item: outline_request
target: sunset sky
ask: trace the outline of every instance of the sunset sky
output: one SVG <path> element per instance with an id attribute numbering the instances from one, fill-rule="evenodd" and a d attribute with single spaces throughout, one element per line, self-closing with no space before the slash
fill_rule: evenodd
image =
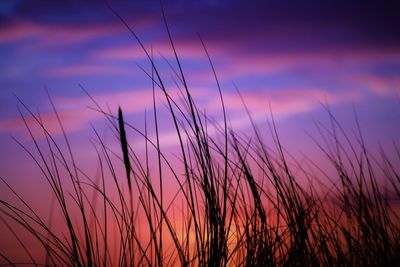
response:
<path id="1" fill-rule="evenodd" d="M 256 122 L 263 128 L 271 106 L 284 142 L 292 149 L 308 149 L 307 133 L 315 134 L 314 121 L 328 121 L 321 103 L 328 104 L 346 127 L 354 129 L 353 105 L 357 111 L 362 128 L 371 143 L 389 145 L 400 134 L 400 21 L 397 7 L 390 2 L 342 1 L 273 1 L 205 0 L 195 1 L 173 0 L 163 2 L 167 21 L 193 95 L 207 115 L 221 122 L 221 110 L 214 77 L 198 35 L 203 39 L 213 61 L 221 86 L 232 127 L 239 131 L 248 129 L 250 125 L 239 96 L 239 91 Z M 22 175 L 30 168 L 18 168 L 26 163 L 27 156 L 10 137 L 13 136 L 25 144 L 30 143 L 18 112 L 18 96 L 32 111 L 40 113 L 48 128 L 56 136 L 60 134 L 46 94 L 47 89 L 57 108 L 68 134 L 75 143 L 74 150 L 80 158 L 85 158 L 93 133 L 89 121 L 102 130 L 105 124 L 103 115 L 87 107 L 94 105 L 81 89 L 79 83 L 101 104 L 116 114 L 117 106 L 121 105 L 127 117 L 141 129 L 144 124 L 144 113 L 153 110 L 151 81 L 141 69 L 152 72 L 149 63 L 137 42 L 103 1 L 6 0 L 0 3 L 0 146 L 0 175 L 6 177 Z M 161 12 L 159 1 L 108 1 L 109 5 L 126 20 L 148 49 L 153 51 L 155 60 L 172 93 L 176 91 L 172 78 L 174 74 L 165 61 L 164 57 L 176 68 Z M 173 148 L 175 144 L 171 124 L 164 123 L 161 134 L 164 146 Z M 158 98 L 156 107 L 163 109 L 163 100 Z"/>
<path id="2" fill-rule="evenodd" d="M 293 171 L 298 183 L 307 159 L 311 159 L 319 169 L 330 173 L 315 141 L 322 141 L 316 125 L 330 125 L 329 117 L 324 107 L 328 106 L 353 141 L 356 129 L 355 113 L 372 157 L 379 158 L 382 146 L 387 156 L 400 162 L 392 143 L 400 143 L 400 7 L 395 1 L 291 0 L 162 0 L 167 22 L 180 59 L 190 92 L 197 104 L 200 112 L 213 122 L 222 126 L 223 119 L 218 89 L 205 51 L 199 37 L 203 40 L 213 62 L 220 84 L 230 127 L 241 136 L 251 137 L 253 132 L 251 122 L 244 107 L 245 103 L 267 146 L 273 146 L 267 120 L 272 112 L 286 154 L 290 152 L 299 163 Z M 50 170 L 56 173 L 43 133 L 25 107 L 29 109 L 41 119 L 71 164 L 67 148 L 47 93 L 55 105 L 71 144 L 72 151 L 79 168 L 93 179 L 100 177 L 95 129 L 108 148 L 121 156 L 121 149 L 103 114 L 93 109 L 94 104 L 82 89 L 82 87 L 105 109 L 116 115 L 119 105 L 123 109 L 125 119 L 143 132 L 146 118 L 149 138 L 154 140 L 153 103 L 157 110 L 161 147 L 173 166 L 181 164 L 176 134 L 161 91 L 156 87 L 155 104 L 153 98 L 150 63 L 137 41 L 112 10 L 126 21 L 152 55 L 169 93 L 179 102 L 179 90 L 175 84 L 179 79 L 176 74 L 177 66 L 163 19 L 160 0 L 119 0 L 113 1 L 77 0 L 0 0 L 0 175 L 43 219 L 53 214 L 51 207 L 55 201 L 50 188 L 35 162 L 17 143 L 24 145 L 36 159 L 40 157 L 20 115 L 21 111 L 35 139 L 44 149 L 44 160 L 51 163 Z M 7 226 L 0 226 L 0 252 L 18 259 L 23 251 Z M 162 177 L 165 205 L 179 188 L 166 167 Z M 127 134 L 129 142 L 141 160 L 146 160 L 143 137 L 129 130 Z M 0 182 L 0 200 L 23 206 L 5 184 Z M 22 233 L 22 238 L 34 255 L 39 249 L 17 226 L 13 231 Z M 217 137 L 215 127 L 211 123 L 206 126 L 210 137 Z M 55 228 L 65 226 L 60 215 L 54 222 Z M 65 184 L 69 185 L 68 174 L 61 171 Z M 148 159 L 155 164 L 157 154 L 153 153 Z M 125 179 L 121 159 L 118 170 Z M 0 218 L 6 214 L 1 207 Z M 0 256 L 0 265 L 5 262 Z M 181 174 L 179 167 L 175 172 Z"/>

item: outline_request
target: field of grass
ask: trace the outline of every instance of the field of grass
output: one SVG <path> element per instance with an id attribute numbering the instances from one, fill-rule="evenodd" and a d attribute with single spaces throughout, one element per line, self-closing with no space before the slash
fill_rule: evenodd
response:
<path id="1" fill-rule="evenodd" d="M 84 173 L 75 158 L 66 133 L 62 146 L 47 130 L 39 115 L 35 114 L 21 102 L 25 116 L 33 117 L 45 136 L 45 143 L 39 142 L 26 122 L 26 128 L 32 139 L 33 149 L 21 145 L 36 163 L 53 194 L 54 206 L 50 217 L 57 217 L 57 226 L 39 215 L 33 206 L 28 203 L 1 177 L 2 185 L 14 195 L 13 201 L 0 199 L 0 216 L 2 227 L 7 228 L 19 243 L 19 248 L 26 256 L 23 262 L 0 251 L 1 262 L 5 265 L 68 266 L 398 266 L 400 261 L 400 220 L 396 203 L 400 196 L 400 147 L 394 146 L 398 158 L 392 159 L 383 150 L 379 155 L 371 153 L 364 140 L 362 130 L 355 121 L 356 132 L 351 137 L 327 107 L 326 111 L 329 118 L 327 125 L 317 125 L 319 136 L 315 143 L 335 171 L 334 175 L 326 173 L 323 167 L 310 161 L 312 172 L 288 153 L 282 144 L 271 112 L 268 132 L 261 132 L 253 122 L 250 113 L 248 118 L 252 125 L 252 135 L 232 131 L 224 105 L 223 92 L 219 89 L 223 123 L 218 124 L 200 110 L 193 99 L 172 40 L 171 44 L 176 60 L 176 80 L 182 96 L 178 99 L 170 94 L 152 57 L 132 31 L 152 65 L 151 72 L 146 73 L 152 81 L 153 87 L 148 90 L 161 90 L 179 143 L 176 158 L 164 151 L 159 141 L 159 118 L 155 105 L 151 118 L 146 118 L 146 124 L 151 122 L 155 137 L 151 139 L 146 127 L 143 132 L 124 119 L 124 110 L 107 111 L 88 95 L 97 111 L 103 113 L 120 148 L 117 152 L 107 144 L 95 128 L 93 144 L 97 152 L 98 175 L 92 177 Z M 129 141 L 129 132 L 140 135 L 145 145 L 145 153 L 138 153 Z M 23 229 L 36 243 L 26 243 L 21 235 Z M 208 57 L 218 89 L 219 83 L 210 58 Z M 41 249 L 43 253 L 36 255 L 32 249 L 33 244 Z M 272 137 L 273 143 L 265 143 L 265 135 Z M 172 182 L 177 190 L 170 191 Z M 214 129 L 213 134 L 208 133 L 210 128 Z"/>

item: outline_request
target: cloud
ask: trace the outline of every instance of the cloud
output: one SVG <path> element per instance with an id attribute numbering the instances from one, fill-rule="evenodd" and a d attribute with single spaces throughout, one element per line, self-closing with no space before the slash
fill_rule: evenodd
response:
<path id="1" fill-rule="evenodd" d="M 64 46 L 79 43 L 98 38 L 110 36 L 110 34 L 114 34 L 118 31 L 121 31 L 120 27 L 116 27 L 115 25 L 82 25 L 78 26 L 70 25 L 58 25 L 44 24 L 30 21 L 18 20 L 6 24 L 0 27 L 0 43 L 16 42 L 28 39 L 33 39 L 32 47 L 36 45 L 43 47 L 44 46 Z"/>
<path id="2" fill-rule="evenodd" d="M 363 97 L 359 91 L 351 91 L 337 92 L 333 93 L 327 90 L 316 88 L 281 88 L 274 90 L 246 91 L 241 92 L 240 94 L 242 98 L 238 95 L 233 93 L 228 94 L 224 93 L 224 104 L 226 109 L 237 113 L 244 112 L 244 103 L 252 113 L 264 113 L 269 112 L 269 107 L 271 106 L 273 112 L 277 114 L 285 114 L 287 115 L 309 111 L 317 107 L 320 103 L 339 104 L 347 102 L 360 100 Z M 207 106 L 214 110 L 221 109 L 221 104 L 215 97 Z"/>
<path id="3" fill-rule="evenodd" d="M 0 25 L 0 44 L 18 44 L 26 40 L 30 42 L 23 43 L 23 48 L 32 50 L 37 49 L 42 49 L 52 47 L 69 47 L 73 45 L 78 45 L 86 43 L 90 41 L 95 41 L 99 42 L 104 39 L 109 38 L 107 39 L 117 38 L 117 36 L 129 36 L 129 34 L 124 26 L 117 20 L 106 22 L 104 22 L 77 24 L 72 20 L 67 23 L 60 24 L 39 22 L 31 20 L 18 19 L 14 19 L 6 23 Z M 143 18 L 139 21 L 136 21 L 132 27 L 134 27 L 136 31 L 141 31 L 151 27 L 154 23 L 150 18 Z"/>
<path id="4" fill-rule="evenodd" d="M 94 58 L 100 58 L 118 61 L 123 60 L 121 61 L 136 59 L 141 59 L 146 58 L 146 54 L 143 50 L 138 44 L 134 43 L 134 44 L 122 46 L 116 46 L 108 48 L 101 48 L 92 52 L 91 55 Z M 203 60 L 206 59 L 206 54 L 201 44 L 200 39 L 198 42 L 194 42 L 191 38 L 190 40 L 184 39 L 186 40 L 178 40 L 174 41 L 174 44 L 179 57 L 182 59 L 199 59 Z M 160 57 L 160 55 L 169 58 L 174 57 L 172 46 L 168 40 L 158 40 L 149 44 L 145 43 L 145 46 L 150 55 L 152 50 L 155 59 Z M 214 49 L 214 55 L 217 55 L 216 50 L 218 49 Z M 220 52 L 220 49 L 217 50 Z"/>
<path id="5" fill-rule="evenodd" d="M 275 51 L 267 46 L 265 48 L 249 49 L 247 40 L 243 41 L 240 39 L 234 43 L 226 46 L 211 39 L 206 45 L 217 72 L 218 77 L 222 80 L 234 80 L 238 78 L 271 75 L 282 73 L 299 72 L 306 75 L 313 74 L 308 80 L 313 81 L 320 74 L 334 76 L 336 81 L 341 80 L 347 81 L 346 74 L 350 71 L 363 71 L 366 66 L 372 66 L 386 62 L 400 62 L 400 49 L 395 46 L 369 46 L 319 47 L 311 47 L 307 50 L 301 51 Z M 209 66 L 207 56 L 200 43 L 193 42 L 193 39 L 182 38 L 175 42 L 180 59 L 192 59 L 194 64 L 202 65 L 202 69 L 193 71 L 186 71 L 192 81 L 214 81 L 213 75 Z M 138 45 L 130 45 L 96 50 L 91 53 L 92 58 L 108 59 L 114 61 L 121 61 L 145 58 L 145 54 Z M 173 56 L 171 47 L 168 42 L 158 41 L 153 44 L 154 58 L 158 59 L 160 54 L 167 57 Z M 147 45 L 149 52 L 151 46 Z"/>
<path id="6" fill-rule="evenodd" d="M 67 134 L 77 132 L 87 127 L 88 123 L 106 118 L 103 114 L 88 107 L 97 108 L 86 95 L 81 97 L 57 97 L 53 99 L 60 118 L 65 128 Z M 109 93 L 97 94 L 92 95 L 96 102 L 106 111 L 110 110 L 116 114 L 118 107 L 122 108 L 126 116 L 130 115 L 141 114 L 148 110 L 153 110 L 153 94 L 152 90 L 147 89 L 136 89 Z M 0 132 L 5 133 L 10 133 L 27 134 L 24 123 L 22 118 L 17 117 L 0 120 Z M 52 134 L 57 135 L 62 133 L 56 115 L 52 112 L 40 113 L 40 118 L 48 132 Z M 27 123 L 32 129 L 36 137 L 43 137 L 43 130 L 38 126 L 34 117 L 26 114 L 25 119 Z M 155 102 L 156 106 L 163 105 L 165 98 L 161 91 L 157 90 L 155 94 Z M 201 97 L 207 93 L 205 90 L 193 88 L 192 92 L 194 97 Z M 167 92 L 177 100 L 179 97 L 178 90 L 174 89 Z"/>
<path id="7" fill-rule="evenodd" d="M 361 75 L 356 75 L 348 77 L 349 82 L 353 82 L 359 84 L 363 87 L 369 89 L 372 93 L 383 96 L 387 96 L 400 95 L 400 75 L 394 76 L 386 76 L 370 74 L 359 74 Z"/>
<path id="8" fill-rule="evenodd" d="M 332 93 L 328 90 L 320 88 L 280 88 L 275 90 L 243 91 L 239 94 L 229 91 L 223 91 L 224 104 L 228 114 L 230 126 L 235 130 L 242 130 L 252 126 L 245 111 L 241 97 L 248 108 L 255 122 L 258 123 L 264 120 L 268 114 L 270 105 L 274 115 L 277 120 L 288 117 L 294 114 L 309 112 L 318 107 L 321 102 L 333 105 L 360 100 L 362 96 L 359 91 L 344 91 Z M 104 119 L 104 115 L 88 108 L 88 106 L 95 107 L 87 96 L 81 97 L 57 97 L 53 100 L 56 106 L 61 120 L 67 134 L 75 133 L 87 128 L 89 122 L 94 122 Z M 145 110 L 153 110 L 153 95 L 152 90 L 130 90 L 108 93 L 99 93 L 91 95 L 104 110 L 111 110 L 115 115 L 119 105 L 123 109 L 125 116 L 143 114 Z M 209 119 L 213 118 L 218 124 L 222 126 L 222 110 L 217 90 L 206 88 L 192 88 L 191 93 L 197 104 L 200 112 L 206 111 Z M 21 118 L 13 118 L 0 121 L 0 132 L 21 134 L 28 138 L 25 126 Z M 58 135 L 62 133 L 56 115 L 50 111 L 40 115 L 46 129 L 53 135 Z M 165 125 L 160 130 L 160 142 L 163 147 L 170 147 L 178 144 L 176 132 Z M 44 138 L 43 131 L 37 124 L 34 118 L 26 115 L 26 120 L 36 138 Z M 156 107 L 165 104 L 165 98 L 162 92 L 157 88 L 156 93 Z M 168 91 L 179 104 L 180 94 L 176 88 Z M 211 137 L 217 133 L 216 125 L 209 124 L 207 130 Z M 165 112 L 161 112 L 158 117 L 165 122 Z M 151 140 L 155 140 L 154 133 L 149 133 Z M 137 147 L 141 147 L 143 140 L 138 141 Z"/>
<path id="9" fill-rule="evenodd" d="M 396 48 L 387 48 L 383 52 L 381 48 L 357 49 L 349 48 L 340 49 L 329 49 L 318 51 L 291 52 L 273 53 L 266 51 L 258 51 L 258 54 L 239 54 L 226 60 L 224 66 L 218 70 L 220 77 L 256 75 L 268 74 L 293 70 L 301 70 L 307 68 L 312 68 L 318 71 L 331 71 L 340 72 L 345 67 L 349 67 L 354 69 L 362 65 L 371 65 L 382 62 L 386 60 L 396 61 L 400 62 L 400 49 Z"/>
<path id="10" fill-rule="evenodd" d="M 271 109 L 276 120 L 287 118 L 291 116 L 309 112 L 321 106 L 321 103 L 332 105 L 339 105 L 345 103 L 358 101 L 362 99 L 362 94 L 358 91 L 347 91 L 331 93 L 327 90 L 321 89 L 288 88 L 274 91 L 265 91 L 255 92 L 243 91 L 239 94 L 230 92 L 223 92 L 224 104 L 228 114 L 229 125 L 235 132 L 252 127 L 251 122 L 245 110 L 245 104 L 248 109 L 253 120 L 256 123 L 264 122 Z M 197 106 L 200 112 L 205 111 L 208 119 L 212 119 L 217 124 L 208 123 L 207 128 L 207 132 L 210 137 L 215 136 L 218 131 L 216 127 L 223 125 L 222 114 L 222 107 L 219 98 L 218 92 L 210 90 L 201 92 L 197 97 Z M 162 147 L 170 147 L 180 144 L 175 130 L 169 129 L 165 129 L 159 132 L 159 140 Z M 142 147 L 144 141 L 138 141 L 134 147 Z M 150 134 L 150 140 L 156 142 L 156 136 Z M 188 137 L 183 134 L 182 138 L 185 143 Z"/>
<path id="11" fill-rule="evenodd" d="M 87 124 L 90 120 L 95 119 L 99 115 L 87 110 L 80 110 L 74 111 L 68 110 L 70 111 L 62 111 L 58 112 L 58 116 L 59 116 L 65 129 L 66 133 L 72 133 L 78 131 Z M 29 134 L 27 130 L 23 118 L 12 118 L 10 119 L 5 119 L 0 121 L 0 132 L 14 134 L 16 133 L 26 137 L 28 137 Z M 48 133 L 54 135 L 58 135 L 62 133 L 62 130 L 59 124 L 57 117 L 55 113 L 46 113 L 42 114 L 37 114 L 36 116 L 43 124 Z M 42 127 L 38 123 L 34 117 L 30 115 L 26 115 L 24 118 L 34 137 L 37 138 L 44 138 L 44 132 Z"/>

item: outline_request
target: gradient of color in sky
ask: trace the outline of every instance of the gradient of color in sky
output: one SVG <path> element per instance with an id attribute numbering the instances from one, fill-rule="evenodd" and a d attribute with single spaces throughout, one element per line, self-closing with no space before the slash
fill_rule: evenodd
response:
<path id="1" fill-rule="evenodd" d="M 240 91 L 256 122 L 264 124 L 271 104 L 284 142 L 292 150 L 307 150 L 311 142 L 306 140 L 306 131 L 313 133 L 313 120 L 322 120 L 326 114 L 320 103 L 328 103 L 345 126 L 355 127 L 352 106 L 356 107 L 362 127 L 373 144 L 388 145 L 400 135 L 400 112 L 399 96 L 400 88 L 400 33 L 398 9 L 392 2 L 338 1 L 246 1 L 224 0 L 184 1 L 164 1 L 166 16 L 193 94 L 209 116 L 222 117 L 214 79 L 204 51 L 198 38 L 199 33 L 206 45 L 215 65 L 233 128 L 246 131 L 250 125 L 236 88 Z M 45 92 L 47 88 L 60 114 L 68 134 L 74 142 L 74 149 L 80 161 L 88 160 L 89 138 L 94 136 L 88 121 L 104 129 L 104 116 L 88 108 L 93 105 L 77 84 L 82 84 L 93 97 L 116 113 L 117 106 L 121 105 L 129 120 L 143 127 L 144 110 L 152 110 L 151 81 L 138 65 L 150 72 L 149 64 L 143 52 L 127 30 L 102 1 L 27 1 L 9 0 L 0 2 L 0 147 L 0 174 L 16 185 L 33 172 L 27 156 L 9 136 L 14 136 L 25 144 L 31 144 L 18 113 L 16 95 L 32 110 L 39 111 L 49 130 L 56 135 L 60 133 Z M 161 14 L 159 1 L 142 1 L 109 1 L 110 5 L 127 21 L 148 48 L 152 48 L 157 63 L 168 81 L 173 73 L 163 59 L 161 54 L 176 67 Z M 162 128 L 162 140 L 165 147 L 174 147 L 173 129 L 166 124 Z M 162 100 L 156 103 L 162 109 Z"/>

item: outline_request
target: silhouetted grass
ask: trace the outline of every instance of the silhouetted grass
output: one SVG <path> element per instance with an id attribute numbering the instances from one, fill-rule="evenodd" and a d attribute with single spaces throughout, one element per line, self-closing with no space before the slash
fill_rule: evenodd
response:
<path id="1" fill-rule="evenodd" d="M 310 161 L 317 173 L 310 173 L 285 150 L 282 144 L 271 111 L 270 134 L 274 143 L 266 144 L 261 133 L 249 114 L 253 135 L 244 135 L 234 131 L 230 126 L 217 76 L 206 48 L 203 43 L 219 92 L 223 123 L 217 124 L 200 110 L 194 101 L 168 27 L 166 27 L 176 62 L 176 83 L 181 92 L 180 100 L 170 94 L 151 55 L 127 23 L 116 13 L 138 41 L 151 64 L 151 72 L 146 72 L 153 84 L 153 102 L 155 103 L 154 90 L 161 90 L 178 140 L 179 162 L 163 151 L 160 144 L 159 117 L 154 103 L 152 117 L 156 139 L 149 138 L 146 121 L 145 131 L 140 130 L 123 118 L 123 110 L 119 109 L 117 115 L 105 110 L 89 95 L 97 111 L 103 113 L 121 149 L 116 153 L 94 128 L 95 138 L 92 142 L 97 154 L 98 174 L 94 177 L 82 172 L 76 161 L 60 118 L 59 124 L 64 136 L 64 144 L 58 143 L 44 125 L 42 120 L 20 101 L 24 110 L 21 115 L 34 146 L 29 149 L 16 140 L 35 162 L 52 190 L 57 208 L 52 216 L 61 216 L 62 225 L 55 229 L 1 177 L 3 184 L 16 198 L 12 201 L 0 200 L 0 218 L 3 224 L 14 236 L 27 256 L 25 263 L 38 266 L 177 266 L 396 266 L 400 261 L 400 230 L 399 218 L 391 200 L 400 198 L 399 147 L 394 145 L 398 157 L 397 162 L 391 161 L 383 149 L 380 155 L 372 155 L 368 150 L 356 117 L 357 132 L 351 139 L 327 107 L 330 126 L 317 125 L 322 142 L 314 141 L 336 171 L 334 176 L 325 173 L 323 168 Z M 44 251 L 44 259 L 31 254 L 31 244 L 25 244 L 18 231 L 14 229 L 15 224 L 27 231 Z M 128 140 L 129 133 L 140 134 L 145 144 L 145 152 L 139 154 Z M 42 131 L 45 142 L 39 142 L 26 121 L 24 113 L 33 118 Z M 0 252 L 4 265 L 19 265 L 19 261 Z M 165 192 L 165 183 L 175 183 L 178 190 Z M 300 184 L 300 179 L 309 179 L 306 186 Z M 207 131 L 211 127 L 217 131 L 212 135 Z M 57 110 L 49 99 L 55 115 Z M 60 146 L 66 144 L 66 152 Z"/>

